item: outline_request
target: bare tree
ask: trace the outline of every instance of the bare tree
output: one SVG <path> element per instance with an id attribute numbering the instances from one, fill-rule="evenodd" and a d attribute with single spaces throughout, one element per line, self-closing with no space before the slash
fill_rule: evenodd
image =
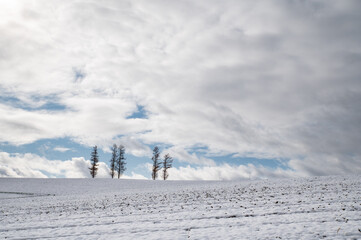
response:
<path id="1" fill-rule="evenodd" d="M 118 177 L 118 180 L 121 177 L 126 169 L 125 166 L 126 164 L 125 159 L 126 161 L 125 154 L 125 147 L 122 145 L 121 145 L 118 147 L 119 151 L 118 156 L 116 164 L 116 169 Z"/>
<path id="2" fill-rule="evenodd" d="M 168 169 L 172 167 L 173 160 L 171 156 L 170 157 L 169 153 L 164 156 L 164 161 L 162 162 L 163 168 L 163 180 L 165 180 L 169 177 L 168 170 Z"/>
<path id="3" fill-rule="evenodd" d="M 93 177 L 91 178 L 95 178 L 96 174 L 97 174 L 98 166 L 99 157 L 98 156 L 97 146 L 95 146 L 94 145 L 93 150 L 91 154 L 91 167 L 89 168 L 91 176 Z"/>
<path id="4" fill-rule="evenodd" d="M 112 152 L 112 156 L 110 162 L 110 174 L 113 179 L 115 175 L 115 174 L 117 158 L 118 153 L 117 155 L 118 148 L 116 144 L 113 144 L 112 149 L 111 147 Z"/>
<path id="5" fill-rule="evenodd" d="M 156 145 L 153 150 L 152 163 L 153 161 L 152 172 L 152 179 L 155 180 L 158 176 L 158 172 L 160 169 L 161 163 L 159 158 L 160 156 L 159 149 Z"/>

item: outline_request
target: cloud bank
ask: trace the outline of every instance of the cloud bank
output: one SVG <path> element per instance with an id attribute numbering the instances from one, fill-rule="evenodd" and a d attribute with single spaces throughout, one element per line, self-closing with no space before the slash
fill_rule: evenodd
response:
<path id="1" fill-rule="evenodd" d="M 12 177 L 35 178 L 55 178 L 59 177 L 66 178 L 90 178 L 89 168 L 90 166 L 90 160 L 86 160 L 83 158 L 73 158 L 70 160 L 63 161 L 55 160 L 49 160 L 34 154 L 9 154 L 5 152 L 0 152 L 0 177 Z M 98 171 L 96 177 L 99 178 L 110 178 L 110 168 L 103 162 L 99 162 Z M 132 172 L 131 175 L 125 175 L 121 178 L 128 179 L 147 179 L 143 176 Z"/>

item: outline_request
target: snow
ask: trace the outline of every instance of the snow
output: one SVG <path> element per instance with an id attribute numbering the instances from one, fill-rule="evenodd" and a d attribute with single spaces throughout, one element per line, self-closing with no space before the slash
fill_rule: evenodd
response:
<path id="1" fill-rule="evenodd" d="M 306 178 L 228 182 L 206 181 L 161 181 L 139 180 L 97 179 L 0 179 L 0 239 L 181 239 L 361 239 L 361 176 L 334 176 Z"/>

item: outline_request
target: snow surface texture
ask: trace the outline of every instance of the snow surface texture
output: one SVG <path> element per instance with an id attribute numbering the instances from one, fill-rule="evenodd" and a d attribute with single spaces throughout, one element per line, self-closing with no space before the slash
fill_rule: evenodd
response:
<path id="1" fill-rule="evenodd" d="M 102 179 L 0 179 L 0 239 L 181 239 L 343 239 L 361 239 L 361 176 L 338 176 L 336 177 L 319 177 L 303 179 L 291 179 L 238 182 L 184 181 L 159 181 Z"/>

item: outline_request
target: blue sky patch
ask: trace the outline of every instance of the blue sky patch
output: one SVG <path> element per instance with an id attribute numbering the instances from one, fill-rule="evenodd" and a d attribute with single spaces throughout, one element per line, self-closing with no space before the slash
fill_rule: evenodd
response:
<path id="1" fill-rule="evenodd" d="M 137 111 L 133 112 L 131 115 L 126 118 L 128 119 L 147 119 L 147 115 L 146 111 L 142 105 L 137 105 Z"/>
<path id="2" fill-rule="evenodd" d="M 44 102 L 46 103 L 40 105 L 40 106 L 35 107 L 23 101 L 22 101 L 18 98 L 11 96 L 0 96 L 0 102 L 13 107 L 23 109 L 29 111 L 47 110 L 50 111 L 62 111 L 66 109 L 66 106 L 57 102 L 57 98 L 53 96 L 41 97 L 31 97 L 32 101 L 37 102 Z"/>
<path id="3" fill-rule="evenodd" d="M 285 163 L 284 165 L 285 160 L 273 159 L 258 158 L 246 157 L 234 157 L 231 153 L 230 155 L 220 156 L 210 158 L 214 160 L 218 163 L 226 163 L 232 165 L 245 165 L 252 164 L 256 166 L 263 166 L 269 168 L 273 168 L 289 169 L 289 168 Z"/>

